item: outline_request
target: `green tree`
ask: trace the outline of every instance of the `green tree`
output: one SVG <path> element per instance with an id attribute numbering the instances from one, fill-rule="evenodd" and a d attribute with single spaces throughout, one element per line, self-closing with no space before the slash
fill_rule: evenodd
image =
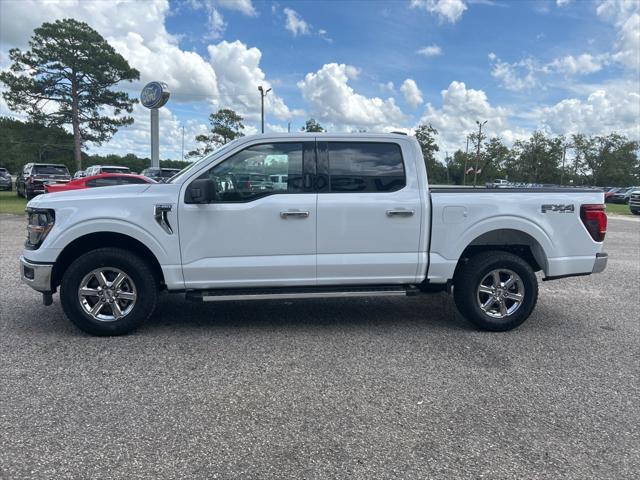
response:
<path id="1" fill-rule="evenodd" d="M 188 157 L 202 156 L 210 153 L 218 147 L 244 135 L 243 117 L 236 113 L 233 109 L 220 109 L 215 113 L 210 114 L 209 118 L 209 122 L 211 126 L 209 134 L 203 135 L 199 135 L 195 137 L 196 141 L 204 144 L 203 146 L 188 153 Z"/>
<path id="2" fill-rule="evenodd" d="M 0 166 L 8 169 L 11 173 L 16 174 L 23 169 L 24 164 L 31 162 L 64 163 L 72 172 L 74 168 L 73 153 L 73 136 L 61 127 L 48 127 L 38 123 L 21 121 L 6 117 L 0 117 L 0 162 Z"/>
<path id="3" fill-rule="evenodd" d="M 113 86 L 123 81 L 132 81 L 139 78 L 139 72 L 129 66 L 127 62 L 100 34 L 84 23 L 71 18 L 43 24 L 35 30 L 29 42 L 30 50 L 24 52 L 16 48 L 10 50 L 9 57 L 13 63 L 9 70 L 0 73 L 0 79 L 8 88 L 2 95 L 12 110 L 26 112 L 31 120 L 50 126 L 72 125 L 74 140 L 74 156 L 77 168 L 81 169 L 82 159 L 81 150 L 84 142 L 89 141 L 99 144 L 109 139 L 119 127 L 133 123 L 133 118 L 122 114 L 132 112 L 133 105 L 137 100 L 130 98 L 127 93 L 111 90 Z M 105 108 L 113 108 L 113 116 L 105 115 Z"/>
<path id="4" fill-rule="evenodd" d="M 487 181 L 496 178 L 507 176 L 509 175 L 505 173 L 505 165 L 508 164 L 511 156 L 511 150 L 503 144 L 502 140 L 498 137 L 493 137 L 485 143 L 485 148 L 481 166 L 482 174 L 483 178 Z"/>
<path id="5" fill-rule="evenodd" d="M 301 131 L 308 132 L 324 132 L 325 130 L 315 119 L 311 118 L 310 118 L 301 129 Z"/>
<path id="6" fill-rule="evenodd" d="M 545 136 L 543 132 L 537 131 L 532 134 L 529 140 L 520 140 L 515 142 L 514 147 L 514 151 L 517 158 L 518 169 L 517 180 L 531 183 L 547 183 L 560 184 L 561 172 L 560 168 L 563 152 L 563 139 L 558 137 L 554 138 Z"/>
<path id="7" fill-rule="evenodd" d="M 438 134 L 437 130 L 430 124 L 423 124 L 418 126 L 415 133 L 415 137 L 419 144 L 423 155 L 429 179 L 431 184 L 445 183 L 447 180 L 447 167 L 435 158 L 435 153 L 439 151 L 439 147 L 436 142 L 436 138 Z"/>
<path id="8" fill-rule="evenodd" d="M 616 133 L 612 133 L 606 136 L 599 136 L 587 137 L 583 135 L 575 135 L 573 138 L 576 157 L 581 158 L 587 183 L 596 186 L 614 185 L 625 186 L 638 182 L 638 174 L 639 162 L 637 153 L 639 146 L 638 142 L 631 141 L 624 136 Z"/>

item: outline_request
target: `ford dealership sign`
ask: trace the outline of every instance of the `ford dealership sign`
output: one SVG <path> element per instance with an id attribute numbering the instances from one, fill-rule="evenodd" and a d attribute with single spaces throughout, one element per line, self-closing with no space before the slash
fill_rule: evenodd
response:
<path id="1" fill-rule="evenodd" d="M 142 105 L 150 109 L 158 109 L 167 103 L 170 95 L 167 84 L 163 82 L 154 81 L 147 84 L 142 91 L 140 97 Z"/>

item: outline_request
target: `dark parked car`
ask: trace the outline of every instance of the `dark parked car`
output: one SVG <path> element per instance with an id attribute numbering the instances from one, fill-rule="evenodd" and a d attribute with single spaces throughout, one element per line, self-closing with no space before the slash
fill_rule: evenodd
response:
<path id="1" fill-rule="evenodd" d="M 180 171 L 180 169 L 168 168 L 147 168 L 142 171 L 141 174 L 158 182 L 164 182 L 173 176 Z"/>
<path id="2" fill-rule="evenodd" d="M 612 188 L 606 189 L 604 192 L 604 198 L 606 203 L 609 203 L 612 196 L 623 189 L 619 187 L 614 187 Z"/>
<path id="3" fill-rule="evenodd" d="M 636 215 L 640 215 L 640 189 L 636 189 L 631 193 L 629 201 L 629 207 L 632 214 Z"/>
<path id="4" fill-rule="evenodd" d="M 23 170 L 16 180 L 16 191 L 17 195 L 30 199 L 39 194 L 45 193 L 44 183 L 66 183 L 70 181 L 71 177 L 66 166 L 59 164 L 29 163 L 24 166 Z"/>
<path id="5" fill-rule="evenodd" d="M 631 195 L 634 191 L 638 189 L 638 187 L 629 187 L 621 189 L 615 193 L 609 198 L 609 202 L 613 203 L 624 204 L 628 204 Z"/>
<path id="6" fill-rule="evenodd" d="M 11 176 L 9 172 L 6 168 L 0 167 L 0 190 L 7 190 L 11 191 L 12 189 L 12 180 Z"/>

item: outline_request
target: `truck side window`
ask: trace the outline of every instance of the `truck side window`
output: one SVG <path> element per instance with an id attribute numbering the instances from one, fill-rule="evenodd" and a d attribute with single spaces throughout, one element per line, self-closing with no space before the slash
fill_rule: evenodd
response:
<path id="1" fill-rule="evenodd" d="M 402 189 L 405 185 L 405 174 L 401 150 L 399 144 L 372 142 L 329 142 L 328 147 L 330 186 L 331 192 L 356 192 L 360 193 L 373 192 L 390 192 Z"/>
<path id="2" fill-rule="evenodd" d="M 303 143 L 274 143 L 255 145 L 250 147 L 235 154 L 214 167 L 199 178 L 212 178 L 217 186 L 219 202 L 248 202 L 267 195 L 282 193 L 299 193 L 303 191 Z M 281 182 L 273 181 L 275 175 L 287 180 Z"/>

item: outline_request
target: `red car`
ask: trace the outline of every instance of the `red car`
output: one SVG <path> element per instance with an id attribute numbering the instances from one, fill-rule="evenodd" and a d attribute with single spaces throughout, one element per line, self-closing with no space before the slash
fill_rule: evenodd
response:
<path id="1" fill-rule="evenodd" d="M 135 184 L 158 183 L 153 180 L 142 175 L 128 174 L 119 174 L 106 173 L 82 178 L 63 183 L 51 183 L 45 184 L 45 193 L 51 193 L 72 190 L 98 187 Z"/>

